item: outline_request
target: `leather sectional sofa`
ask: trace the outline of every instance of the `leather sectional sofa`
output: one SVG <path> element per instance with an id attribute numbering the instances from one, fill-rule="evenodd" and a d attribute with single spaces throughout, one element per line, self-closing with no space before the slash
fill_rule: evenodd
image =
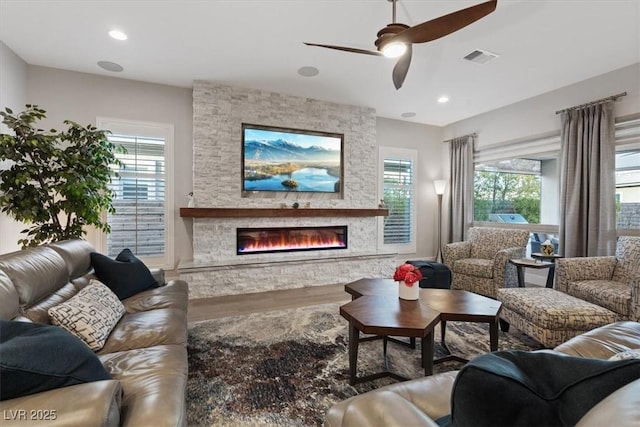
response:
<path id="1" fill-rule="evenodd" d="M 188 287 L 185 281 L 175 280 L 165 283 L 163 270 L 151 270 L 159 286 L 136 294 L 121 301 L 126 311 L 112 330 L 102 348 L 95 354 L 112 379 L 77 384 L 0 401 L 0 414 L 4 414 L 1 425 L 8 426 L 46 425 L 51 426 L 186 426 L 185 401 L 188 365 L 186 352 Z M 0 319 L 49 324 L 48 310 L 67 301 L 88 285 L 94 276 L 89 254 L 96 251 L 88 242 L 81 240 L 71 240 L 16 252 L 0 255 Z M 41 354 L 46 361 L 52 354 Z"/>
<path id="2" fill-rule="evenodd" d="M 326 413 L 325 427 L 356 427 L 422 426 L 438 427 L 437 420 L 451 413 L 452 409 L 452 391 L 459 371 L 453 371 L 381 387 L 373 391 L 347 399 L 332 406 Z M 624 321 L 607 325 L 575 337 L 551 350 L 542 350 L 538 352 L 548 352 L 592 359 L 607 359 L 621 352 L 640 349 L 640 322 Z M 577 423 L 576 427 L 599 427 L 606 426 L 627 427 L 640 426 L 640 379 L 636 379 L 610 394 L 589 410 Z M 509 402 L 500 402 L 505 408 L 509 406 Z"/>

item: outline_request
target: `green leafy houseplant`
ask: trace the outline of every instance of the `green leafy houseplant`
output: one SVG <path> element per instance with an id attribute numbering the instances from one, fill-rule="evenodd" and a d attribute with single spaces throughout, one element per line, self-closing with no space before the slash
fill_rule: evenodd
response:
<path id="1" fill-rule="evenodd" d="M 108 131 L 99 130 L 91 125 L 83 127 L 72 121 L 63 121 L 69 128 L 63 131 L 51 130 L 47 132 L 34 126 L 36 122 L 46 117 L 46 111 L 28 103 L 26 110 L 16 115 L 8 107 L 1 113 L 2 121 L 14 134 L 0 134 L 0 161 L 9 161 L 10 167 L 0 171 L 0 209 L 18 221 L 32 225 L 23 231 L 28 237 L 17 241 L 24 248 L 49 242 L 81 237 L 86 233 L 85 226 L 92 225 L 105 232 L 110 232 L 110 226 L 102 217 L 103 211 L 114 213 L 112 202 L 113 194 L 108 186 L 112 176 L 112 165 L 122 165 L 114 153 L 124 150 L 107 140 Z"/>

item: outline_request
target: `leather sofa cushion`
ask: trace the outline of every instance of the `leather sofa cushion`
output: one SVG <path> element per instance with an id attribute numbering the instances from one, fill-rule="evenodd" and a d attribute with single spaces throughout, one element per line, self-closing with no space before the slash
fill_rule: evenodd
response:
<path id="1" fill-rule="evenodd" d="M 410 426 L 431 427 L 440 427 L 435 421 L 419 409 L 409 401 L 403 398 L 394 392 L 386 390 L 373 393 L 364 401 L 358 405 L 348 406 L 343 416 L 342 426 L 375 427 L 385 426 L 386 427 L 406 427 Z"/>
<path id="2" fill-rule="evenodd" d="M 594 406 L 576 425 L 576 427 L 601 427 L 605 426 L 626 427 L 636 427 L 640 425 L 640 381 L 637 380 L 617 390 Z"/>
<path id="3" fill-rule="evenodd" d="M 35 323 L 51 324 L 48 310 L 65 302 L 77 294 L 78 290 L 73 284 L 68 283 L 54 292 L 44 297 L 36 303 L 28 307 L 23 308 L 23 315 Z"/>
<path id="4" fill-rule="evenodd" d="M 171 280 L 165 285 L 152 289 L 144 291 L 122 301 L 128 313 L 132 313 L 144 311 L 153 310 L 160 308 L 174 308 L 182 310 L 186 312 L 188 307 L 188 286 L 187 282 L 180 280 Z"/>
<path id="5" fill-rule="evenodd" d="M 16 290 L 8 276 L 0 270 L 0 301 L 2 302 L 0 305 L 0 319 L 6 320 L 10 320 L 15 317 L 20 315 L 19 302 L 18 295 Z"/>
<path id="6" fill-rule="evenodd" d="M 69 282 L 68 270 L 63 258 L 51 248 L 41 246 L 24 251 L 19 251 L 0 255 L 0 268 L 11 280 L 18 294 L 20 305 L 24 308 L 36 303 L 46 296 L 61 288 Z"/>
<path id="7" fill-rule="evenodd" d="M 120 382 L 124 391 L 124 396 L 121 407 L 123 419 L 126 426 L 152 426 L 157 427 L 186 425 L 185 403 L 184 398 L 186 390 L 187 376 L 187 352 L 185 347 L 181 345 L 164 345 L 102 355 L 100 359 L 112 376 Z"/>
<path id="8" fill-rule="evenodd" d="M 375 419 L 368 418 L 369 425 L 402 426 L 411 425 L 404 422 L 411 419 L 415 420 L 418 412 L 422 412 L 425 418 L 436 419 L 450 413 L 450 392 L 455 380 L 458 371 L 451 371 L 405 382 L 395 383 L 337 403 L 330 407 L 326 414 L 325 427 L 359 426 L 359 427 L 368 425 L 363 420 L 358 418 L 357 414 L 370 413 L 373 407 L 380 405 L 389 413 L 384 423 L 376 423 Z M 407 407 L 411 407 L 412 418 L 401 417 L 394 420 L 400 412 L 392 408 L 400 404 Z M 384 392 L 387 398 L 391 392 L 395 397 L 388 400 L 389 404 L 385 405 L 385 397 L 377 398 L 373 396 Z M 421 425 L 430 426 L 426 423 Z"/>
<path id="9" fill-rule="evenodd" d="M 14 321 L 0 320 L 0 380 L 0 400 L 5 400 L 80 383 L 112 379 L 95 354 L 80 340 L 64 330 L 54 326 Z"/>
<path id="10" fill-rule="evenodd" d="M 562 344 L 554 348 L 555 351 L 561 352 L 570 355 L 588 358 L 607 359 L 622 351 L 640 348 L 640 323 L 631 321 L 621 321 L 598 328 L 577 336 Z"/>
<path id="11" fill-rule="evenodd" d="M 51 243 L 48 246 L 57 252 L 64 260 L 68 268 L 68 273 L 71 279 L 75 279 L 88 273 L 91 269 L 91 264 L 90 253 L 96 251 L 88 241 L 77 239 Z"/>
<path id="12" fill-rule="evenodd" d="M 2 427 L 67 427 L 71 426 L 94 427 L 113 427 L 120 426 L 120 405 L 122 393 L 122 389 L 119 382 L 115 380 L 104 380 L 94 382 L 75 385 L 21 397 L 0 402 L 0 413 L 4 415 L 2 422 Z M 19 419 L 20 411 L 26 411 L 27 416 L 33 414 L 41 416 L 33 419 Z M 13 419 L 10 414 L 14 414 Z"/>
<path id="13" fill-rule="evenodd" d="M 555 426 L 574 425 L 597 403 L 618 389 L 635 380 L 640 379 L 640 360 L 611 361 L 573 357 L 549 352 L 501 351 L 479 356 L 470 361 L 458 374 L 452 391 L 451 422 L 455 427 L 486 425 L 498 426 L 535 425 Z"/>
<path id="14" fill-rule="evenodd" d="M 186 312 L 178 309 L 164 308 L 141 312 L 125 314 L 112 331 L 99 354 L 103 354 L 143 348 L 159 345 L 170 344 L 186 345 L 187 335 L 187 325 Z"/>
<path id="15" fill-rule="evenodd" d="M 115 260 L 102 254 L 95 252 L 90 253 L 91 263 L 99 280 L 106 284 L 121 300 L 128 298 L 138 293 L 158 286 L 157 282 L 145 264 L 133 255 L 129 249 L 124 249 L 116 258 Z"/>

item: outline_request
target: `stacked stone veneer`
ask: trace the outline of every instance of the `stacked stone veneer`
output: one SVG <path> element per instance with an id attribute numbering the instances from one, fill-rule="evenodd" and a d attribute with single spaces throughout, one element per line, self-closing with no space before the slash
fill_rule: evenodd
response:
<path id="1" fill-rule="evenodd" d="M 376 208 L 378 203 L 377 174 L 378 156 L 375 109 L 345 105 L 257 90 L 226 86 L 204 81 L 195 81 L 193 92 L 193 189 L 196 207 L 237 208 L 279 208 L 281 203 L 291 204 L 297 201 L 302 205 L 310 201 L 312 208 Z M 285 217 L 281 218 L 193 218 L 193 260 L 179 265 L 180 276 L 190 282 L 191 298 L 197 298 L 257 291 L 338 283 L 362 277 L 389 277 L 395 265 L 395 254 L 378 254 L 377 217 L 334 217 L 302 218 Z M 320 131 L 344 134 L 343 161 L 343 194 L 339 196 L 326 194 L 264 193 L 242 195 L 242 127 L 243 123 Z M 236 227 L 317 226 L 348 225 L 348 248 L 344 250 L 312 251 L 303 253 L 236 255 Z"/>

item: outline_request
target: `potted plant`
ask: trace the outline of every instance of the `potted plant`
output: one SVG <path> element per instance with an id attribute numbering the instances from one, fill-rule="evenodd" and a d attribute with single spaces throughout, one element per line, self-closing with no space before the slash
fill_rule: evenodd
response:
<path id="1" fill-rule="evenodd" d="M 49 242 L 82 237 L 86 233 L 85 226 L 92 225 L 105 232 L 110 232 L 110 226 L 103 218 L 103 211 L 114 212 L 112 202 L 113 194 L 109 187 L 113 172 L 112 165 L 121 165 L 114 153 L 125 150 L 116 146 L 107 139 L 108 131 L 99 130 L 91 124 L 84 128 L 72 121 L 66 119 L 67 130 L 59 131 L 52 129 L 48 132 L 36 127 L 34 123 L 46 117 L 46 111 L 28 103 L 25 111 L 14 115 L 10 108 L 0 113 L 3 122 L 14 134 L 0 134 L 0 161 L 8 161 L 9 169 L 0 170 L 0 210 L 20 222 L 31 224 L 21 233 L 26 233 L 26 237 L 17 241 L 24 248 Z"/>

